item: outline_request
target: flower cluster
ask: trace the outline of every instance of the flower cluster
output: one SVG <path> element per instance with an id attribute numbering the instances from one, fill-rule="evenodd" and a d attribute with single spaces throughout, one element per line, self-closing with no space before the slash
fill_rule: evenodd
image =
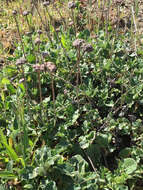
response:
<path id="1" fill-rule="evenodd" d="M 82 52 L 88 52 L 88 53 L 94 50 L 93 49 L 93 48 L 91 44 L 85 42 L 85 40 L 81 39 L 77 39 L 73 42 L 73 46 L 76 48 L 80 48 L 84 51 Z"/>
<path id="2" fill-rule="evenodd" d="M 70 9 L 74 9 L 76 6 L 75 2 L 72 1 L 68 3 L 68 8 Z"/>
<path id="3" fill-rule="evenodd" d="M 56 67 L 54 63 L 50 62 L 47 62 L 43 64 L 36 64 L 32 67 L 36 70 L 34 71 L 48 71 L 52 73 L 56 71 Z"/>
<path id="4" fill-rule="evenodd" d="M 16 64 L 17 66 L 22 65 L 26 63 L 26 59 L 24 57 L 20 57 L 22 58 L 17 59 Z"/>
<path id="5" fill-rule="evenodd" d="M 82 46 L 81 45 L 85 42 L 83 39 L 82 39 L 77 39 L 73 42 L 73 46 L 77 48 Z"/>

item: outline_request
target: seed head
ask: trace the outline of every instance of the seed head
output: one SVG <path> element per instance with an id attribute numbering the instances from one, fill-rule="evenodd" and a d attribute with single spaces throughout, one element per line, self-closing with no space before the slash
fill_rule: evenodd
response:
<path id="1" fill-rule="evenodd" d="M 13 15 L 17 15 L 17 11 L 15 10 L 13 10 L 12 13 Z"/>
<path id="2" fill-rule="evenodd" d="M 119 5 L 124 1 L 122 0 L 115 0 L 115 2 L 118 6 Z"/>
<path id="3" fill-rule="evenodd" d="M 34 45 L 39 45 L 41 42 L 40 38 L 36 38 L 34 42 L 36 44 Z"/>
<path id="4" fill-rule="evenodd" d="M 40 65 L 39 64 L 35 64 L 34 66 L 33 64 L 33 68 L 36 70 L 34 71 L 40 71 Z"/>
<path id="5" fill-rule="evenodd" d="M 85 41 L 82 39 L 77 39 L 73 42 L 73 46 L 77 48 L 81 46 Z"/>
<path id="6" fill-rule="evenodd" d="M 19 84 L 20 83 L 24 82 L 24 78 L 22 78 L 19 80 Z"/>
<path id="7" fill-rule="evenodd" d="M 16 62 L 16 64 L 17 66 L 22 65 L 26 63 L 26 59 L 23 57 L 19 58 Z"/>
<path id="8" fill-rule="evenodd" d="M 82 48 L 84 52 L 88 52 L 88 53 L 92 51 L 93 51 L 93 49 L 92 45 L 88 43 L 84 43 L 82 46 Z"/>
<path id="9" fill-rule="evenodd" d="M 74 22 L 72 20 L 70 23 L 69 21 L 69 26 L 73 26 L 74 24 Z"/>
<path id="10" fill-rule="evenodd" d="M 43 3 L 44 8 L 45 7 L 50 5 L 50 1 L 46 1 L 44 2 Z"/>
<path id="11" fill-rule="evenodd" d="M 46 52 L 42 52 L 43 59 L 44 58 L 46 57 L 49 56 L 49 53 L 45 51 Z"/>
<path id="12" fill-rule="evenodd" d="M 70 9 L 74 9 L 76 6 L 75 2 L 72 1 L 68 3 L 68 8 Z"/>
<path id="13" fill-rule="evenodd" d="M 45 65 L 45 69 L 51 72 L 51 73 L 56 71 L 56 67 L 54 63 L 50 62 L 46 62 Z"/>
<path id="14" fill-rule="evenodd" d="M 46 65 L 42 64 L 40 66 L 40 71 L 44 71 L 45 70 L 45 66 Z"/>
<path id="15" fill-rule="evenodd" d="M 28 11 L 24 11 L 23 14 L 23 16 L 27 16 L 31 13 Z"/>
<path id="16" fill-rule="evenodd" d="M 42 30 L 37 30 L 37 32 L 39 35 L 42 34 Z"/>

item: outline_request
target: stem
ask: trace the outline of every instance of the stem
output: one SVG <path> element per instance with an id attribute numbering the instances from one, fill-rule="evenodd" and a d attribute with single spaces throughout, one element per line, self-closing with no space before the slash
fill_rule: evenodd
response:
<path id="1" fill-rule="evenodd" d="M 69 58 L 67 52 L 62 43 L 56 30 L 56 28 L 53 22 L 52 16 L 50 14 L 47 8 L 46 8 L 48 15 L 50 19 L 51 24 L 53 27 L 54 28 L 57 39 L 60 43 L 62 48 L 63 48 L 65 56 L 67 59 L 68 62 L 69 60 Z M 44 12 L 46 20 L 47 19 L 45 11 Z"/>
<path id="2" fill-rule="evenodd" d="M 18 22 L 15 16 L 14 17 L 16 24 L 17 29 L 20 40 L 21 44 L 24 57 L 26 60 L 26 54 L 25 56 L 24 48 L 21 35 L 20 32 Z M 24 69 L 22 65 L 21 67 L 24 80 L 24 87 L 25 85 L 27 99 L 29 99 L 27 87 L 25 74 L 24 73 Z"/>
<path id="3" fill-rule="evenodd" d="M 80 76 L 80 81 L 82 84 L 82 78 L 80 70 L 80 62 L 81 58 L 80 53 L 80 46 L 77 51 L 77 71 L 78 69 L 77 74 L 77 87 L 79 84 L 79 78 Z"/>
<path id="4" fill-rule="evenodd" d="M 54 29 L 56 36 L 59 41 L 60 42 L 62 41 L 59 40 L 59 36 L 56 30 L 55 23 L 54 25 L 53 19 L 48 10 L 46 6 L 46 10 L 48 14 L 48 16 L 50 20 L 50 25 L 52 25 Z M 45 9 L 44 11 L 45 17 L 46 19 L 44 20 L 48 20 L 46 14 Z M 61 44 L 62 46 L 62 43 Z"/>
<path id="5" fill-rule="evenodd" d="M 42 19 L 41 15 L 36 5 L 34 4 L 35 7 L 40 18 L 41 22 L 43 25 L 47 34 L 49 40 L 52 45 L 53 45 L 52 40 L 49 33 L 47 23 L 46 26 Z"/>
<path id="6" fill-rule="evenodd" d="M 94 172 L 98 172 L 97 171 L 91 159 L 85 151 L 83 148 L 82 150 L 84 154 L 87 158 L 88 159 L 91 166 Z"/>
<path id="7" fill-rule="evenodd" d="M 119 29 L 120 15 L 120 5 L 118 3 L 117 8 L 117 24 L 116 33 L 116 37 L 117 37 L 119 33 Z"/>
<path id="8" fill-rule="evenodd" d="M 29 23 L 27 15 L 26 16 L 26 21 L 29 28 L 29 31 L 31 31 L 31 27 Z"/>
<path id="9" fill-rule="evenodd" d="M 21 35 L 20 32 L 18 22 L 15 16 L 14 17 L 16 24 L 17 29 L 20 40 L 22 48 L 22 49 L 24 56 L 25 58 L 26 56 L 25 55 L 24 48 Z"/>
<path id="10" fill-rule="evenodd" d="M 105 12 L 106 16 L 105 14 L 106 21 L 105 28 L 106 38 L 108 41 L 108 23 L 109 25 L 108 20 L 108 10 L 106 8 Z"/>
<path id="11" fill-rule="evenodd" d="M 134 42 L 135 50 L 135 54 L 137 51 L 137 41 L 136 43 L 137 39 L 136 37 L 137 31 L 137 27 L 135 18 L 135 14 L 133 13 L 135 13 L 132 5 L 131 10 L 132 8 L 132 14 L 134 25 L 135 31 L 135 35 L 134 40 L 135 38 Z"/>
<path id="12" fill-rule="evenodd" d="M 51 81 L 52 95 L 53 99 L 54 113 L 55 118 L 54 123 L 54 127 L 56 124 L 56 117 L 57 119 L 56 115 L 55 102 L 55 95 L 54 84 L 53 75 L 51 74 L 50 73 L 51 77 Z"/>
<path id="13" fill-rule="evenodd" d="M 51 73 L 51 79 L 52 83 L 51 84 L 52 90 L 52 94 L 54 106 L 55 108 L 55 95 L 54 84 L 53 75 Z"/>
<path id="14" fill-rule="evenodd" d="M 56 6 L 57 5 L 54 6 L 53 4 L 53 9 L 54 7 L 60 16 L 65 26 L 65 30 L 67 30 L 66 23 L 59 10 Z"/>
<path id="15" fill-rule="evenodd" d="M 73 23 L 74 23 L 75 36 L 76 38 L 77 30 L 75 20 L 74 12 L 73 9 L 71 11 Z"/>
<path id="16" fill-rule="evenodd" d="M 28 17 L 26 15 L 26 21 L 29 28 L 29 31 L 32 32 L 31 27 L 28 20 Z M 30 33 L 30 39 L 32 44 L 32 48 L 34 52 L 34 46 L 31 34 Z"/>
<path id="17" fill-rule="evenodd" d="M 79 91 L 79 87 L 78 89 L 79 83 L 79 75 L 81 78 L 80 69 L 80 47 L 78 47 L 77 52 L 77 76 L 76 85 L 77 89 L 76 93 L 77 91 L 77 95 L 78 109 L 79 107 L 79 97 L 78 99 Z"/>
<path id="18" fill-rule="evenodd" d="M 40 104 L 42 101 L 42 92 L 41 87 L 40 74 L 40 70 L 38 70 L 37 74 L 38 72 L 38 84 L 40 96 Z"/>

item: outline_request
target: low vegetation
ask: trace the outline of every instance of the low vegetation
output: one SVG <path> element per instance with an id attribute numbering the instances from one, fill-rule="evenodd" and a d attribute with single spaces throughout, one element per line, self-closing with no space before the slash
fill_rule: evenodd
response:
<path id="1" fill-rule="evenodd" d="M 0 60 L 0 174 L 0 190 L 19 190 L 23 189 L 42 190 L 141 190 L 143 186 L 143 112 L 143 54 L 141 37 L 136 20 L 138 15 L 139 5 L 137 1 L 129 6 L 130 22 L 125 22 L 122 12 L 124 1 L 108 2 L 110 1 L 86 2 L 81 1 L 65 2 L 38 2 L 25 0 L 20 2 L 0 1 L 1 7 L 1 22 L 0 27 L 3 33 L 0 50 L 2 56 Z M 6 41 L 8 37 L 4 39 L 6 32 L 10 32 L 12 40 L 7 47 Z M 110 16 L 114 15 L 114 19 Z"/>

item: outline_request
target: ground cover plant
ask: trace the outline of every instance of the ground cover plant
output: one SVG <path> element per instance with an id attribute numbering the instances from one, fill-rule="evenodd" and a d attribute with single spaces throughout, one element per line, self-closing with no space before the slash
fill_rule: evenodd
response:
<path id="1" fill-rule="evenodd" d="M 0 76 L 0 189 L 5 190 L 9 189 L 69 190 L 141 190 L 143 186 L 143 104 L 143 62 L 142 39 L 137 21 L 140 5 L 138 1 L 130 1 L 127 18 L 124 18 L 124 9 L 126 2 L 122 1 L 111 2 L 107 1 L 77 1 L 65 2 L 35 1 L 0 1 L 2 7 L 1 16 L 7 23 L 1 21 L 2 36 L 6 30 L 16 34 L 12 36 L 12 43 L 10 47 L 2 39 L 1 43 Z"/>

